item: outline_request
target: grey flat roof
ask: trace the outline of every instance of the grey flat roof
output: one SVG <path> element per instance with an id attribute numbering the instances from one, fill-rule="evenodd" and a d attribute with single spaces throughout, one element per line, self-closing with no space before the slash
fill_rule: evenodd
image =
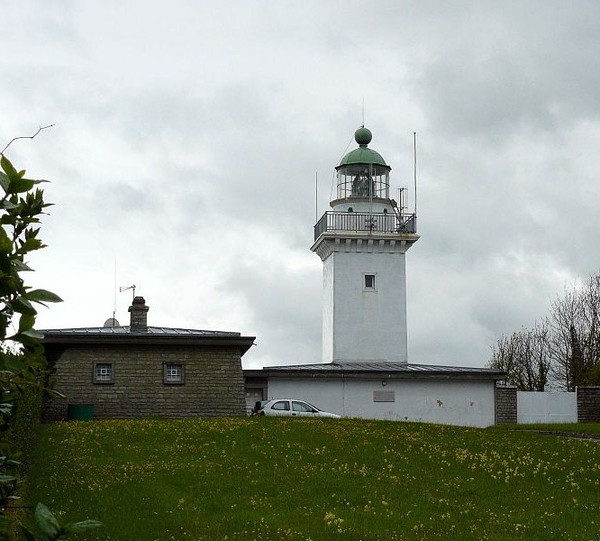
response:
<path id="1" fill-rule="evenodd" d="M 148 326 L 146 330 L 136 330 L 132 331 L 129 326 L 118 326 L 114 327 L 94 327 L 74 328 L 52 329 L 38 331 L 47 336 L 67 336 L 114 335 L 128 335 L 132 334 L 143 335 L 197 336 L 240 337 L 240 332 L 231 332 L 204 330 L 187 329 L 183 328 L 157 327 Z"/>
<path id="2" fill-rule="evenodd" d="M 202 345 L 239 347 L 243 355 L 253 344 L 255 336 L 243 336 L 238 332 L 231 332 L 150 326 L 143 330 L 131 330 L 129 326 L 119 326 L 117 327 L 92 327 L 53 329 L 39 330 L 45 336 L 41 341 L 44 346 L 91 345 L 110 345 L 114 344 L 143 345 L 188 345 L 198 346 Z"/>
<path id="3" fill-rule="evenodd" d="M 259 370 L 245 370 L 244 373 L 249 376 L 284 377 L 288 376 L 301 377 L 344 377 L 348 376 L 361 377 L 373 376 L 378 377 L 412 378 L 477 379 L 490 379 L 497 380 L 504 379 L 506 375 L 504 371 L 488 368 L 417 364 L 397 362 L 335 362 L 329 363 L 269 366 Z"/>

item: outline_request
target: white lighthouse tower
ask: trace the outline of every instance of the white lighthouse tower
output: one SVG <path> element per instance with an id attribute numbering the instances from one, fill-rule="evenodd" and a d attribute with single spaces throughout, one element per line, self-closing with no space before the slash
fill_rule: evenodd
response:
<path id="1" fill-rule="evenodd" d="M 361 127 L 355 131 L 355 141 L 359 146 L 344 156 L 337 168 L 337 195 L 330 203 L 332 210 L 325 213 L 315 226 L 313 250 L 323 260 L 323 362 L 407 362 L 406 282 L 405 253 L 420 238 L 416 233 L 416 214 L 405 214 L 402 202 L 399 206 L 389 195 L 389 175 L 391 168 L 379 153 L 367 147 L 373 138 L 369 129 Z"/>

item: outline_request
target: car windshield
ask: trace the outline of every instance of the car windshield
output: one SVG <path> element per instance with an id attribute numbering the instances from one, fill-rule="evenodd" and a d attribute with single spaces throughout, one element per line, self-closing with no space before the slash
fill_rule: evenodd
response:
<path id="1" fill-rule="evenodd" d="M 302 403 L 307 405 L 315 411 L 323 411 L 319 408 L 307 402 L 304 402 Z"/>
<path id="2" fill-rule="evenodd" d="M 294 411 L 303 412 L 307 412 L 312 413 L 316 411 L 316 409 L 307 403 L 299 401 L 293 401 L 292 407 Z"/>

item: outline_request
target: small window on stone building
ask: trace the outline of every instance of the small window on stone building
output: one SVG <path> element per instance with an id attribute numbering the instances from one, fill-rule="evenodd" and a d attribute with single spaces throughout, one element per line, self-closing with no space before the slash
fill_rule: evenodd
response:
<path id="1" fill-rule="evenodd" d="M 177 363 L 164 363 L 164 369 L 163 380 L 165 384 L 184 384 L 184 365 Z"/>
<path id="2" fill-rule="evenodd" d="M 375 290 L 376 288 L 375 274 L 364 274 L 364 289 L 367 290 Z"/>
<path id="3" fill-rule="evenodd" d="M 114 379 L 113 364 L 111 363 L 94 363 L 93 381 L 97 384 L 106 384 L 113 383 Z"/>

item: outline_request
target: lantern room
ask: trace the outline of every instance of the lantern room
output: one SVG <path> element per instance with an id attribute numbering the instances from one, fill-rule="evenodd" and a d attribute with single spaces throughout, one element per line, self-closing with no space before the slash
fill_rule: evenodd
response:
<path id="1" fill-rule="evenodd" d="M 358 202 L 375 199 L 389 199 L 389 173 L 391 169 L 380 154 L 367 146 L 372 141 L 372 132 L 363 126 L 356 130 L 354 137 L 359 147 L 346 154 L 336 168 L 337 176 L 337 199 L 331 202 L 332 208 L 345 199 L 344 203 L 348 203 L 347 199 L 353 199 Z"/>

